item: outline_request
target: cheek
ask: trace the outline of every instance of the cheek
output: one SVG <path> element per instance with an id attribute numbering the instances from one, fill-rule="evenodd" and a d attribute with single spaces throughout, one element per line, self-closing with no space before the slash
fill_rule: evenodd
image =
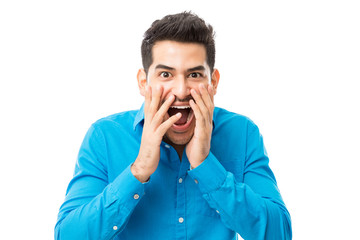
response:
<path id="1" fill-rule="evenodd" d="M 162 99 L 162 104 L 164 102 L 171 96 L 172 92 L 168 89 L 165 89 L 165 87 L 163 92 Z"/>
<path id="2" fill-rule="evenodd" d="M 162 103 L 167 99 L 169 98 L 172 92 L 170 87 L 165 83 L 166 84 L 162 83 L 154 83 L 149 85 L 154 89 L 162 87 L 163 91 L 162 93 L 161 100 Z"/>
<path id="3" fill-rule="evenodd" d="M 157 89 L 161 87 L 162 87 L 164 91 L 167 89 L 166 83 L 165 85 L 163 82 L 155 80 L 154 81 L 153 79 L 149 81 L 149 87 L 150 85 L 152 89 Z"/>
<path id="4" fill-rule="evenodd" d="M 192 86 L 191 88 L 195 90 L 196 90 L 197 93 L 200 93 L 200 88 L 201 90 L 200 85 L 200 84 L 204 84 L 205 88 L 206 89 L 207 89 L 209 84 L 206 82 L 200 82 L 202 83 L 197 83 Z"/>

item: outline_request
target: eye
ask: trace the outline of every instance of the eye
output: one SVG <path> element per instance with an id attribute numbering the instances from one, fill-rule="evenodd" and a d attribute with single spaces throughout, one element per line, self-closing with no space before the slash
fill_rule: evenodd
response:
<path id="1" fill-rule="evenodd" d="M 172 75 L 168 72 L 162 72 L 161 71 L 160 76 L 164 78 L 168 78 Z"/>
<path id="2" fill-rule="evenodd" d="M 197 72 L 194 72 L 188 75 L 190 76 L 188 77 L 193 78 L 199 78 L 204 76 L 202 74 Z"/>

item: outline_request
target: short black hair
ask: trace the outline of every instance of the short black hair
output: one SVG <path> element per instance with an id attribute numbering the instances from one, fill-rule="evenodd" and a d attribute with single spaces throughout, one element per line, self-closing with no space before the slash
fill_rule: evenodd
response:
<path id="1" fill-rule="evenodd" d="M 157 41 L 170 40 L 187 43 L 199 43 L 205 46 L 207 57 L 206 59 L 212 73 L 214 68 L 215 60 L 215 39 L 214 41 L 215 33 L 211 25 L 205 23 L 205 21 L 194 14 L 190 12 L 184 12 L 172 15 L 168 15 L 159 20 L 154 21 L 149 29 L 145 32 L 141 47 L 141 52 L 143 67 L 147 74 L 148 70 L 153 61 L 152 56 L 152 48 Z"/>

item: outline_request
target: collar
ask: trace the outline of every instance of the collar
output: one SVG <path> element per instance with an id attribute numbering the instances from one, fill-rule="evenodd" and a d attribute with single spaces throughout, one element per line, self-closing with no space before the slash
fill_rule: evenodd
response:
<path id="1" fill-rule="evenodd" d="M 133 125 L 133 130 L 135 131 L 137 126 L 141 123 L 143 126 L 144 116 L 144 102 L 141 107 L 138 111 L 135 117 Z"/>
<path id="2" fill-rule="evenodd" d="M 139 124 L 143 125 L 144 119 L 144 102 L 141 107 L 135 117 L 133 127 L 134 132 Z M 215 123 L 213 119 L 213 133 L 215 128 Z"/>

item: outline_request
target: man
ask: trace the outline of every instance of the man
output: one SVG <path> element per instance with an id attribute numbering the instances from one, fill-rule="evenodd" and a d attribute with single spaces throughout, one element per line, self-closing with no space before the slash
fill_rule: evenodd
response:
<path id="1" fill-rule="evenodd" d="M 291 226 L 290 217 L 278 190 L 274 176 L 268 165 L 268 159 L 259 130 L 253 122 L 243 116 L 214 107 L 214 99 L 219 81 L 219 71 L 214 68 L 215 56 L 215 47 L 212 27 L 195 15 L 185 12 L 180 14 L 170 15 L 154 22 L 146 32 L 141 47 L 143 66 L 137 76 L 140 92 L 145 98 L 145 102 L 139 111 L 130 111 L 117 114 L 101 119 L 93 124 L 86 135 L 80 150 L 74 176 L 68 187 L 65 201 L 60 210 L 55 230 L 55 239 L 204 239 L 208 240 L 235 239 L 238 232 L 244 239 L 291 239 Z"/>

